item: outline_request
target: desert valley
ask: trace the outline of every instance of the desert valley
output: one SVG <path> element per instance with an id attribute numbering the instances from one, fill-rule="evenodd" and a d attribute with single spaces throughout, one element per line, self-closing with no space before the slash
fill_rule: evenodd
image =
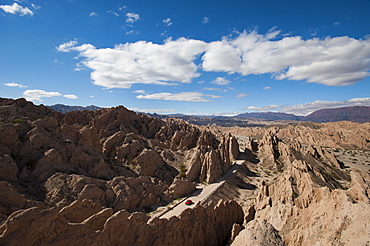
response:
<path id="1" fill-rule="evenodd" d="M 346 121 L 323 123 L 301 122 L 259 127 L 224 127 L 215 125 L 197 126 L 180 119 L 158 119 L 130 111 L 123 107 L 107 108 L 60 113 L 42 105 L 37 106 L 23 99 L 0 99 L 0 245 L 241 245 L 370 245 L 370 123 L 357 123 Z"/>

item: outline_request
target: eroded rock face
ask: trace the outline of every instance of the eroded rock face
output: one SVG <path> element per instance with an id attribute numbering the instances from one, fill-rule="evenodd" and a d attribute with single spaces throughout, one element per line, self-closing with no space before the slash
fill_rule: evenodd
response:
<path id="1" fill-rule="evenodd" d="M 241 207 L 235 202 L 227 202 L 221 201 L 215 206 L 198 206 L 193 209 L 187 209 L 178 217 L 168 219 L 156 219 L 147 224 L 149 217 L 142 213 L 129 213 L 123 210 L 114 213 L 109 209 L 103 209 L 96 214 L 91 202 L 85 200 L 71 205 L 60 210 L 56 209 L 43 210 L 36 208 L 32 208 L 13 213 L 4 224 L 0 226 L 0 244 L 5 245 L 9 244 L 19 245 L 25 242 L 31 245 L 35 244 L 42 245 L 75 245 L 76 243 L 98 245 L 190 245 L 221 245 L 227 242 L 232 228 L 235 223 L 240 224 L 243 220 L 243 213 Z M 86 205 L 85 218 L 90 213 L 94 214 L 81 222 L 69 223 L 69 216 L 78 211 L 74 209 Z M 71 213 L 65 212 L 72 209 Z M 76 221 L 76 216 L 71 219 Z M 83 217 L 78 217 L 79 222 Z"/>
<path id="2" fill-rule="evenodd" d="M 370 139 L 370 123 L 363 123 L 363 124 L 345 121 L 340 122 L 324 123 L 320 123 L 305 122 L 279 130 L 278 137 L 282 139 L 294 139 L 302 143 L 317 146 L 325 146 L 334 148 L 365 149 L 370 149 L 370 142 L 366 141 Z"/>
<path id="3" fill-rule="evenodd" d="M 350 177 L 342 170 L 343 166 L 339 164 L 334 155 L 330 154 L 323 148 L 309 145 L 305 148 L 294 142 L 287 143 L 277 137 L 278 131 L 267 133 L 260 144 L 259 151 L 266 151 L 258 154 L 263 157 L 268 157 L 272 163 L 279 162 L 281 173 L 276 180 L 268 184 L 263 182 L 255 201 L 253 219 L 246 224 L 245 229 L 240 232 L 232 245 L 256 244 L 261 245 L 328 245 L 334 244 L 343 245 L 366 245 L 369 241 L 369 224 L 370 218 L 368 214 L 364 215 L 361 211 L 366 211 L 370 209 L 369 184 L 369 174 L 365 172 L 352 171 Z M 350 189 L 344 190 L 340 181 L 345 182 L 351 180 Z M 266 165 L 263 161 L 260 165 Z"/>
<path id="4" fill-rule="evenodd" d="M 184 156 L 195 149 L 202 148 L 201 157 L 194 164 L 203 167 L 194 172 L 190 181 L 202 179 L 211 182 L 219 178 L 230 167 L 230 160 L 235 160 L 237 144 L 231 136 L 225 136 L 226 142 L 210 132 L 176 119 L 159 120 L 130 111 L 123 107 L 86 111 L 73 112 L 62 114 L 42 106 L 36 106 L 24 100 L 0 99 L 0 120 L 0 179 L 22 186 L 16 191 L 20 197 L 26 191 L 33 199 L 43 202 L 49 206 L 63 207 L 77 200 L 90 199 L 104 206 L 110 207 L 115 211 L 123 209 L 130 211 L 142 210 L 142 206 L 151 206 L 170 199 L 192 189 L 189 182 L 186 188 L 178 183 L 172 187 L 183 187 L 181 192 L 168 189 L 180 172 L 180 165 Z M 12 209 L 10 209 L 3 217 L 7 217 Z M 24 208 L 21 203 L 16 209 Z"/>
<path id="5" fill-rule="evenodd" d="M 274 246 L 286 246 L 279 234 L 277 230 L 269 223 L 265 220 L 254 220 L 253 222 L 249 223 L 246 229 L 242 230 L 230 246 L 234 246 L 255 245 Z"/>

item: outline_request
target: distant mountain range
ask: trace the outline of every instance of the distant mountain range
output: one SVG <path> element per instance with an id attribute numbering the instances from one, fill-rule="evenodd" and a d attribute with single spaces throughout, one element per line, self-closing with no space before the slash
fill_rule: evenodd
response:
<path id="1" fill-rule="evenodd" d="M 303 117 L 304 122 L 305 121 L 309 121 L 321 123 L 322 122 L 348 121 L 359 122 L 359 123 L 368 122 L 370 121 L 370 107 L 368 106 L 354 106 L 352 107 L 347 107 L 327 109 L 323 109 L 316 111 L 305 117 Z"/>
<path id="2" fill-rule="evenodd" d="M 259 119 L 275 121 L 276 120 L 287 120 L 300 121 L 302 117 L 297 116 L 293 114 L 280 113 L 272 112 L 262 112 L 258 113 L 246 113 L 240 114 L 234 117 L 241 119 Z"/>
<path id="3" fill-rule="evenodd" d="M 170 117 L 183 119 L 193 124 L 203 125 L 212 124 L 216 124 L 226 126 L 231 126 L 235 125 L 242 126 L 250 126 L 247 121 L 250 120 L 279 121 L 308 121 L 320 123 L 325 122 L 348 121 L 358 122 L 359 123 L 370 122 L 370 106 L 354 106 L 352 107 L 346 107 L 318 110 L 306 116 L 297 116 L 293 114 L 271 112 L 251 113 L 243 113 L 233 117 L 217 116 L 208 116 L 186 115 L 181 114 L 165 115 L 143 113 L 152 117 L 159 118 L 166 118 Z M 99 109 L 99 107 L 93 105 L 85 107 L 79 106 L 69 106 L 61 104 L 56 104 L 49 107 L 59 112 L 65 113 L 73 111 L 89 110 L 93 111 Z"/>
<path id="4" fill-rule="evenodd" d="M 80 111 L 85 110 L 94 111 L 99 109 L 101 108 L 93 105 L 92 105 L 84 107 L 82 106 L 71 106 L 60 104 L 54 104 L 56 105 L 47 106 L 50 108 L 54 109 L 54 110 L 59 112 L 64 113 L 75 111 Z"/>

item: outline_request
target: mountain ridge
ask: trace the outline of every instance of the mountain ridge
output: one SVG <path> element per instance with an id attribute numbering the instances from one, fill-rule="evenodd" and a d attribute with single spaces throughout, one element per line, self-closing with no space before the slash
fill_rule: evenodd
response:
<path id="1" fill-rule="evenodd" d="M 218 116 L 214 115 L 204 116 L 195 115 L 175 114 L 168 115 L 154 114 L 142 112 L 137 112 L 148 115 L 155 118 L 178 118 L 189 121 L 194 124 L 203 125 L 212 124 L 220 121 L 225 125 L 231 125 L 234 120 L 240 126 L 246 125 L 245 120 L 284 121 L 309 121 L 317 123 L 344 121 L 350 121 L 359 123 L 370 122 L 370 106 L 352 106 L 350 107 L 343 107 L 324 109 L 317 110 L 306 116 L 299 116 L 292 114 L 273 112 L 261 112 L 245 113 L 234 116 Z M 97 106 L 93 105 L 84 107 L 82 106 L 71 106 L 60 104 L 55 104 L 47 107 L 51 108 L 58 112 L 65 113 L 73 111 L 77 111 L 88 110 L 92 111 L 100 109 L 102 108 Z"/>

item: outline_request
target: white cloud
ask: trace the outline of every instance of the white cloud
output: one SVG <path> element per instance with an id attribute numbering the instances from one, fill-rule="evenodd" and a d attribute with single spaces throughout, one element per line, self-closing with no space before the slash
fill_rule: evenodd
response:
<path id="1" fill-rule="evenodd" d="M 14 87 L 24 88 L 27 87 L 27 86 L 13 82 L 9 83 L 4 83 L 5 86 Z"/>
<path id="2" fill-rule="evenodd" d="M 0 5 L 0 9 L 3 9 L 6 13 L 15 14 L 19 14 L 20 16 L 31 15 L 31 17 L 34 13 L 27 7 L 23 7 L 16 3 L 11 4 L 13 5 Z"/>
<path id="3" fill-rule="evenodd" d="M 91 16 L 96 16 L 99 15 L 95 12 L 92 12 L 88 15 Z"/>
<path id="4" fill-rule="evenodd" d="M 250 106 L 245 109 L 256 111 L 273 111 L 278 109 L 282 106 L 278 105 L 268 105 L 266 106 L 258 107 L 254 106 Z"/>
<path id="5" fill-rule="evenodd" d="M 137 91 L 133 91 L 133 93 L 143 94 L 147 92 L 144 90 L 135 90 Z"/>
<path id="6" fill-rule="evenodd" d="M 222 89 L 220 88 L 206 87 L 204 88 L 203 89 L 203 90 L 214 91 L 226 92 L 229 90 Z"/>
<path id="7" fill-rule="evenodd" d="M 176 112 L 176 109 L 147 109 L 133 108 L 129 108 L 129 110 L 132 110 L 137 112 L 154 113 L 167 113 Z"/>
<path id="8" fill-rule="evenodd" d="M 79 98 L 75 95 L 71 94 L 66 94 L 68 95 L 63 95 L 63 97 L 70 99 L 77 99 Z"/>
<path id="9" fill-rule="evenodd" d="M 238 73 L 244 76 L 250 75 L 271 74 L 274 79 L 303 80 L 312 83 L 318 83 L 330 86 L 342 86 L 352 84 L 361 80 L 370 75 L 370 39 L 354 39 L 347 36 L 321 39 L 316 38 L 305 40 L 298 36 L 286 36 L 279 39 L 279 32 L 273 28 L 268 33 L 261 35 L 254 31 L 241 33 L 235 38 L 225 37 L 221 40 L 207 43 L 203 41 L 181 38 L 176 40 L 168 39 L 162 44 L 156 44 L 151 42 L 141 41 L 117 45 L 113 48 L 103 48 L 99 49 L 90 44 L 77 45 L 76 39 L 60 45 L 57 50 L 63 52 L 77 51 L 80 58 L 85 58 L 79 65 L 92 69 L 91 77 L 95 84 L 108 88 L 129 88 L 133 83 L 170 85 L 176 82 L 191 83 L 193 79 L 199 76 L 199 71 L 214 72 Z M 219 77 L 214 83 L 224 85 L 231 82 L 223 77 Z M 127 13 L 128 17 L 134 22 L 140 18 L 137 14 Z M 201 58 L 200 64 L 196 64 L 198 56 Z"/>
<path id="10" fill-rule="evenodd" d="M 56 51 L 63 52 L 70 52 L 70 51 L 75 49 L 75 44 L 76 46 L 78 42 L 75 38 L 75 40 L 64 43 L 60 45 L 56 48 L 58 50 Z"/>
<path id="11" fill-rule="evenodd" d="M 354 98 L 349 100 L 339 101 L 323 101 L 317 100 L 313 102 L 303 103 L 305 104 L 289 105 L 269 105 L 261 107 L 251 106 L 245 109 L 257 111 L 274 111 L 303 116 L 307 115 L 313 112 L 321 109 L 336 108 L 342 107 L 359 106 L 370 106 L 370 98 Z"/>
<path id="12" fill-rule="evenodd" d="M 249 95 L 249 94 L 240 93 L 235 97 L 240 98 L 242 98 Z"/>
<path id="13" fill-rule="evenodd" d="M 222 77 L 218 77 L 213 81 L 210 83 L 221 85 L 227 85 L 231 83 L 232 82 Z"/>
<path id="14" fill-rule="evenodd" d="M 41 6 L 35 5 L 36 4 L 31 4 L 31 6 L 35 9 L 41 9 Z"/>
<path id="15" fill-rule="evenodd" d="M 129 23 L 133 23 L 139 20 L 140 18 L 139 14 L 133 13 L 127 13 L 126 16 L 127 17 L 126 22 Z"/>
<path id="16" fill-rule="evenodd" d="M 201 93 L 197 92 L 182 92 L 173 94 L 173 93 L 162 92 L 162 93 L 149 94 L 143 95 L 139 95 L 135 98 L 142 99 L 148 99 L 163 100 L 178 101 L 199 102 L 209 102 L 210 100 L 203 98 L 206 97 L 210 97 L 214 98 L 219 96 L 209 95 L 205 95 Z"/>
<path id="17" fill-rule="evenodd" d="M 172 23 L 170 18 L 167 18 L 163 20 L 163 23 L 166 24 L 167 27 L 173 24 L 174 23 Z"/>
<path id="18" fill-rule="evenodd" d="M 208 23 L 209 22 L 209 18 L 207 17 L 203 17 L 202 22 L 204 24 Z"/>
<path id="19" fill-rule="evenodd" d="M 193 62 L 200 53 L 204 52 L 206 44 L 201 41 L 182 38 L 175 40 L 167 40 L 163 45 L 155 44 L 151 42 L 141 41 L 134 43 L 121 44 L 111 48 L 97 49 L 93 46 L 89 44 L 85 44 L 78 46 L 76 40 L 65 43 L 60 45 L 57 50 L 62 52 L 79 51 L 79 57 L 87 58 L 81 62 L 85 67 L 92 69 L 91 77 L 95 84 L 108 88 L 128 88 L 133 84 L 150 84 L 171 85 L 175 82 L 190 83 L 192 79 L 199 76 L 197 72 L 198 66 Z"/>
<path id="20" fill-rule="evenodd" d="M 114 15 L 118 17 L 119 15 L 119 14 L 111 10 L 110 10 L 106 12 Z"/>
<path id="21" fill-rule="evenodd" d="M 258 34 L 254 31 L 249 33 L 244 32 L 234 39 L 224 38 L 220 41 L 211 42 L 203 58 L 203 70 L 208 71 L 235 73 L 243 75 L 272 73 L 276 79 L 303 80 L 313 83 L 318 83 L 330 86 L 339 86 L 348 85 L 359 81 L 370 75 L 369 71 L 370 67 L 370 39 L 354 39 L 347 36 L 321 39 L 316 38 L 305 40 L 298 36 L 289 37 L 285 37 L 279 40 L 273 41 L 270 39 L 277 39 L 279 32 L 272 29 L 269 33 L 262 35 Z"/>
<path id="22" fill-rule="evenodd" d="M 272 88 L 267 86 L 262 88 L 265 90 L 271 90 Z"/>
<path id="23" fill-rule="evenodd" d="M 70 95 L 62 95 L 61 93 L 57 92 L 47 92 L 43 90 L 39 90 L 36 89 L 32 90 L 27 90 L 23 92 L 23 95 L 27 100 L 37 102 L 42 102 L 42 99 L 40 98 L 48 97 L 52 97 L 61 96 L 65 97 L 69 99 L 77 99 L 77 96 L 69 94 Z"/>

